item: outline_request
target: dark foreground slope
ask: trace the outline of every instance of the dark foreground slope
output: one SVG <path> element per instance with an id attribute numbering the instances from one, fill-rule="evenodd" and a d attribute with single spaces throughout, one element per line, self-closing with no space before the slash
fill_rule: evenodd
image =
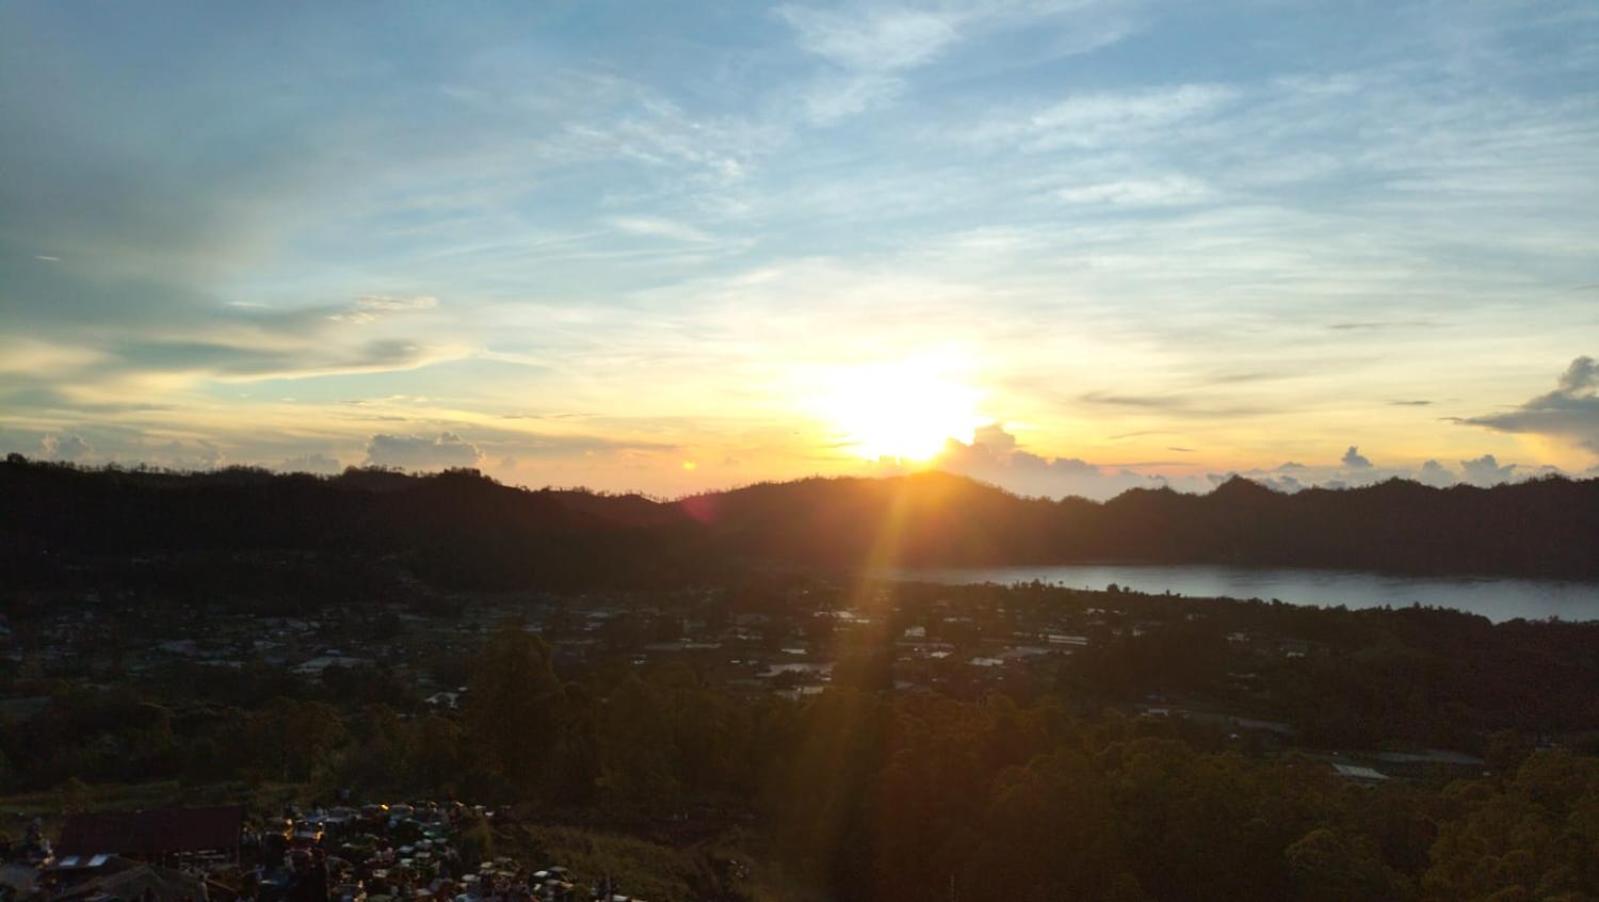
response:
<path id="1" fill-rule="evenodd" d="M 1101 505 L 1081 499 L 1024 499 L 964 478 L 937 473 L 885 479 L 814 479 L 759 485 L 670 502 L 576 491 L 528 490 L 500 485 L 469 470 L 422 477 L 355 469 L 332 479 L 240 469 L 198 474 L 88 470 L 11 459 L 0 465 L 0 537 L 14 561 L 54 554 L 129 554 L 182 551 L 314 551 L 406 556 L 422 573 L 453 583 L 483 585 L 574 585 L 664 583 L 700 579 L 746 562 L 829 567 L 1036 564 L 1097 560 L 1349 568 L 1406 572 L 1599 578 L 1599 480 L 1547 479 L 1486 489 L 1466 486 L 1438 489 L 1398 480 L 1363 488 L 1282 494 L 1236 478 L 1206 496 L 1135 489 Z"/>

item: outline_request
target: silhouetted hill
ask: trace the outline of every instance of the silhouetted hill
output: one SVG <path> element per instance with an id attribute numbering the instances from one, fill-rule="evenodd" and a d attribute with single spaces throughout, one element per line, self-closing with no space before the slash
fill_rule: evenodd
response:
<path id="1" fill-rule="evenodd" d="M 692 526 L 664 505 L 631 496 L 604 496 L 583 492 L 533 491 L 501 485 L 473 471 L 451 471 L 427 477 L 354 469 L 332 478 L 240 468 L 189 474 L 136 470 L 93 470 L 12 460 L 0 465 L 0 503 L 5 509 L 0 538 L 14 563 L 61 554 L 128 555 L 181 552 L 324 552 L 403 557 L 419 574 L 450 585 L 506 587 L 527 585 L 572 586 L 690 578 L 697 574 L 672 570 L 679 562 L 708 560 L 701 551 L 685 557 L 682 549 L 694 540 Z"/>
<path id="2" fill-rule="evenodd" d="M 757 557 L 803 563 L 850 564 L 877 557 L 907 566 L 1041 564 L 1081 561 L 1127 561 L 1319 567 L 1442 573 L 1516 574 L 1584 578 L 1599 576 L 1599 480 L 1548 479 L 1484 489 L 1465 485 L 1441 490 L 1398 479 L 1358 489 L 1314 489 L 1286 495 L 1236 476 L 1205 496 L 1164 489 L 1134 489 L 1101 504 L 1074 497 L 1056 501 L 1019 498 L 992 487 L 947 474 L 929 473 L 888 479 L 817 479 L 758 486 L 688 499 L 680 503 L 708 523 L 721 546 Z"/>
<path id="3" fill-rule="evenodd" d="M 671 502 L 574 490 L 530 490 L 504 486 L 471 470 L 421 476 L 353 469 L 340 476 L 277 475 L 246 467 L 196 474 L 88 469 L 30 462 L 14 456 L 0 466 L 0 538 L 14 567 L 52 555 L 164 553 L 186 551 L 303 551 L 402 556 L 419 574 L 448 584 L 495 586 L 667 583 L 700 578 L 744 562 L 826 567 L 1038 564 L 1111 560 L 1370 569 L 1409 572 L 1599 578 L 1599 480 L 1547 479 L 1486 489 L 1466 486 L 1439 490 L 1399 479 L 1364 488 L 1282 494 L 1236 477 L 1205 496 L 1137 488 L 1104 503 L 1021 498 L 970 479 L 937 472 L 889 478 L 814 478 L 698 495 Z"/>

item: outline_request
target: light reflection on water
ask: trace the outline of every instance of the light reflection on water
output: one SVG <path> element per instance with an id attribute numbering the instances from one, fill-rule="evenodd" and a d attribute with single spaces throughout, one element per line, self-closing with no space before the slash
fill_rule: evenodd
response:
<path id="1" fill-rule="evenodd" d="M 1111 584 L 1147 593 L 1171 592 L 1185 596 L 1277 599 L 1287 603 L 1357 608 L 1420 605 L 1452 608 L 1479 614 L 1498 622 L 1517 618 L 1579 620 L 1599 620 L 1599 583 L 1503 578 L 1418 577 L 1353 571 L 1253 568 L 1207 565 L 1082 564 L 1076 565 L 941 569 L 910 569 L 885 572 L 891 578 L 958 584 L 991 582 L 1005 584 L 1039 581 L 1071 588 L 1102 589 Z"/>

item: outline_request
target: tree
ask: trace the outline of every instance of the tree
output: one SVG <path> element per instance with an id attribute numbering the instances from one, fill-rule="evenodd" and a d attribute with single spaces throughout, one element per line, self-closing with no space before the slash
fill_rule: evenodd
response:
<path id="1" fill-rule="evenodd" d="M 1599 810 L 1599 760 L 1555 751 L 1533 753 L 1511 780 L 1499 783 L 1484 781 L 1456 784 L 1446 794 L 1447 800 L 1464 810 L 1444 824 L 1431 851 L 1432 863 L 1422 882 L 1429 898 L 1475 899 L 1507 894 L 1539 899 L 1569 894 L 1593 896 L 1599 889 Z"/>
<path id="2" fill-rule="evenodd" d="M 607 787 L 624 799 L 648 806 L 669 803 L 676 798 L 679 787 L 673 764 L 676 754 L 667 709 L 661 694 L 635 676 L 622 682 L 606 700 L 602 721 L 601 736 L 604 759 L 604 779 Z"/>
<path id="3" fill-rule="evenodd" d="M 471 743 L 486 767 L 502 776 L 527 795 L 536 793 L 543 766 L 554 743 L 555 709 L 561 688 L 551 666 L 549 647 L 539 637 L 526 631 L 519 621 L 507 621 L 487 643 L 472 680 L 465 717 L 466 729 Z"/>
<path id="4" fill-rule="evenodd" d="M 1302 902 L 1343 902 L 1350 899 L 1385 900 L 1402 898 L 1402 892 L 1394 874 L 1384 865 L 1370 841 L 1362 837 L 1349 837 L 1334 829 L 1320 828 L 1308 833 L 1284 851 L 1293 888 L 1293 898 Z"/>

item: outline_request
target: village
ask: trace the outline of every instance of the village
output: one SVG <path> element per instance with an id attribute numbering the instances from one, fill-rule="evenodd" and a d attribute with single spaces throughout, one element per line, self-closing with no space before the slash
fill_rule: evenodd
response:
<path id="1" fill-rule="evenodd" d="M 1075 592 L 1047 586 L 964 590 L 874 581 L 843 587 L 820 580 L 662 592 L 516 593 L 439 593 L 402 578 L 398 597 L 308 602 L 266 611 L 233 597 L 179 601 L 132 592 L 39 596 L 0 616 L 0 725 L 20 725 L 50 705 L 50 695 L 70 686 L 151 685 L 180 708 L 188 695 L 201 710 L 229 685 L 266 682 L 287 693 L 296 685 L 334 701 L 382 701 L 407 718 L 429 712 L 450 717 L 468 706 L 472 671 L 487 639 L 508 622 L 546 642 L 556 674 L 569 682 L 627 669 L 642 674 L 668 665 L 690 668 L 700 683 L 728 693 L 799 700 L 843 681 L 868 688 L 977 700 L 994 693 L 1029 699 L 1058 689 L 1063 669 L 1076 657 L 1192 627 L 1220 632 L 1228 662 L 1221 690 L 1201 695 L 1166 686 L 1130 699 L 1121 707 L 1132 716 L 1219 731 L 1254 750 L 1293 746 L 1297 725 L 1260 713 L 1269 708 L 1262 672 L 1327 654 L 1325 645 L 1264 630 L 1223 628 L 1205 604 L 1173 606 L 1164 598 L 1123 591 Z M 1360 755 L 1358 750 L 1326 756 L 1351 779 L 1374 780 L 1413 775 L 1420 763 L 1468 772 L 1482 763 L 1476 756 L 1419 748 Z"/>
<path id="2" fill-rule="evenodd" d="M 130 594 L 109 597 L 93 591 L 21 605 L 11 618 L 0 612 L 0 673 L 10 673 L 14 684 L 226 678 L 226 673 L 265 669 L 303 681 L 336 685 L 379 675 L 404 708 L 458 710 L 465 702 L 472 662 L 487 637 L 509 620 L 548 642 L 558 674 L 569 680 L 616 661 L 641 670 L 668 662 L 688 663 L 710 684 L 733 691 L 801 698 L 831 686 L 840 655 L 865 647 L 892 650 L 893 689 L 976 698 L 990 691 L 1036 692 L 1045 687 L 1060 663 L 1088 647 L 1160 627 L 1160 619 L 1144 619 L 1110 606 L 1047 610 L 978 608 L 944 599 L 906 601 L 888 584 L 850 593 L 831 587 L 792 588 L 752 604 L 726 589 L 649 593 L 451 595 L 421 603 L 388 604 L 383 599 L 316 606 L 292 614 L 266 615 L 228 599 L 177 603 Z M 1302 642 L 1238 633 L 1229 638 L 1266 656 L 1303 657 L 1310 648 Z M 15 694 L 0 701 L 0 723 L 21 721 L 47 699 Z"/>

